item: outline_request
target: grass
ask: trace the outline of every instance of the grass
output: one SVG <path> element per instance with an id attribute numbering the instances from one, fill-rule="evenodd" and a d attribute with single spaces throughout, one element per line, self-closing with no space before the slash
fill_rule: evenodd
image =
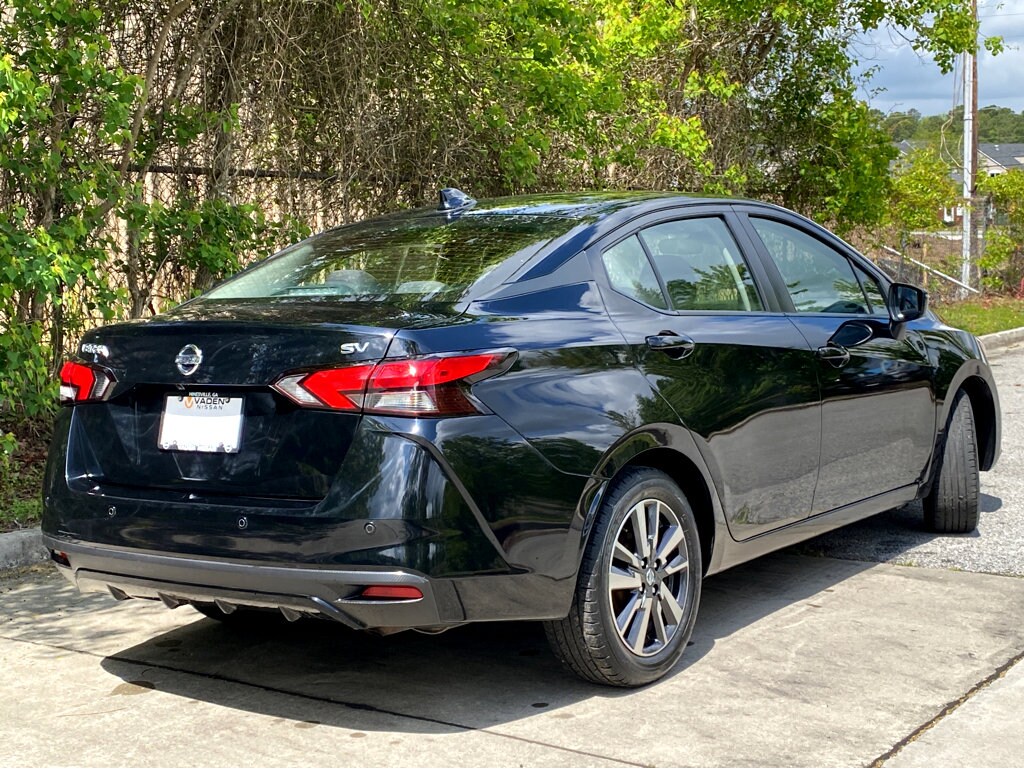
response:
<path id="1" fill-rule="evenodd" d="M 0 533 L 31 527 L 39 525 L 41 513 L 41 501 L 38 497 L 33 499 L 18 499 L 4 500 L 0 510 Z"/>
<path id="2" fill-rule="evenodd" d="M 40 522 L 41 512 L 41 490 L 46 451 L 46 444 L 40 435 L 33 438 L 23 439 L 12 457 L 0 454 L 0 533 L 37 526 Z"/>
<path id="3" fill-rule="evenodd" d="M 937 314 L 950 325 L 967 330 L 976 335 L 982 335 L 1024 326 L 1024 300 L 1004 297 L 984 297 L 979 299 L 975 299 L 959 302 L 944 303 L 934 308 Z"/>

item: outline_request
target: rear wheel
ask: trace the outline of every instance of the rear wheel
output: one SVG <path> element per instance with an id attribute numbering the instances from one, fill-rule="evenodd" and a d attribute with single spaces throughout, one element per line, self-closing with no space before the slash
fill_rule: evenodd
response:
<path id="1" fill-rule="evenodd" d="M 945 533 L 967 533 L 976 529 L 979 517 L 980 489 L 978 451 L 973 411 L 968 397 L 961 391 L 953 404 L 937 459 L 937 463 L 931 490 L 923 501 L 925 525 L 933 531 Z"/>
<path id="2" fill-rule="evenodd" d="M 603 504 L 581 566 L 576 591 L 568 618 L 544 623 L 549 643 L 565 667 L 583 678 L 597 683 L 627 687 L 639 686 L 660 679 L 678 662 L 692 633 L 700 594 L 702 567 L 698 533 L 691 507 L 677 485 L 662 472 L 647 468 L 627 470 Z"/>

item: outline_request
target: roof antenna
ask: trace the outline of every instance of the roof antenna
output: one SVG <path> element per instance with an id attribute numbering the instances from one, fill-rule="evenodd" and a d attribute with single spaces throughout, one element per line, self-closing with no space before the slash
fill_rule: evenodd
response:
<path id="1" fill-rule="evenodd" d="M 452 211 L 473 206 L 478 201 L 456 188 L 442 188 L 439 193 L 439 203 L 438 210 L 443 211 Z"/>

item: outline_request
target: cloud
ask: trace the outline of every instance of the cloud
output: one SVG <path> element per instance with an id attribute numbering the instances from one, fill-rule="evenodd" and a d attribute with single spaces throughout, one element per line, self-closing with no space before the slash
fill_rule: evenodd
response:
<path id="1" fill-rule="evenodd" d="M 926 115 L 944 113 L 962 99 L 961 72 L 959 65 L 954 72 L 943 75 L 931 59 L 917 53 L 896 30 L 880 29 L 858 41 L 854 48 L 862 72 L 872 67 L 877 68 L 862 90 L 862 94 L 869 104 L 885 112 L 915 109 Z M 979 107 L 994 104 L 1010 108 L 1018 112 L 1024 111 L 1024 88 L 1020 85 L 1024 72 L 1024 0 L 1007 0 L 997 6 L 991 2 L 979 6 L 982 36 L 1003 36 L 1005 51 L 996 57 L 984 51 L 978 58 Z"/>

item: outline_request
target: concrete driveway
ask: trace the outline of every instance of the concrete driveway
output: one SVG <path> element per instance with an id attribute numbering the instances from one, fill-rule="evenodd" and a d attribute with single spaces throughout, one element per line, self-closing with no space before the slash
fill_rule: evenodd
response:
<path id="1" fill-rule="evenodd" d="M 977 536 L 935 537 L 922 531 L 911 506 L 708 579 L 692 647 L 673 676 L 643 690 L 624 692 L 586 685 L 563 673 L 547 650 L 540 628 L 528 624 L 467 627 L 436 637 L 405 633 L 383 639 L 360 636 L 325 622 L 279 623 L 248 630 L 226 628 L 186 607 L 173 611 L 140 600 L 121 604 L 101 595 L 80 596 L 46 568 L 0 577 L 0 765 L 388 765 L 392 766 L 627 765 L 1021 765 L 1024 753 L 1018 714 L 1024 706 L 1024 651 L 1024 487 L 1024 352 L 1012 350 L 995 359 L 1004 411 L 1004 454 L 999 469 L 982 477 L 987 506 Z"/>

